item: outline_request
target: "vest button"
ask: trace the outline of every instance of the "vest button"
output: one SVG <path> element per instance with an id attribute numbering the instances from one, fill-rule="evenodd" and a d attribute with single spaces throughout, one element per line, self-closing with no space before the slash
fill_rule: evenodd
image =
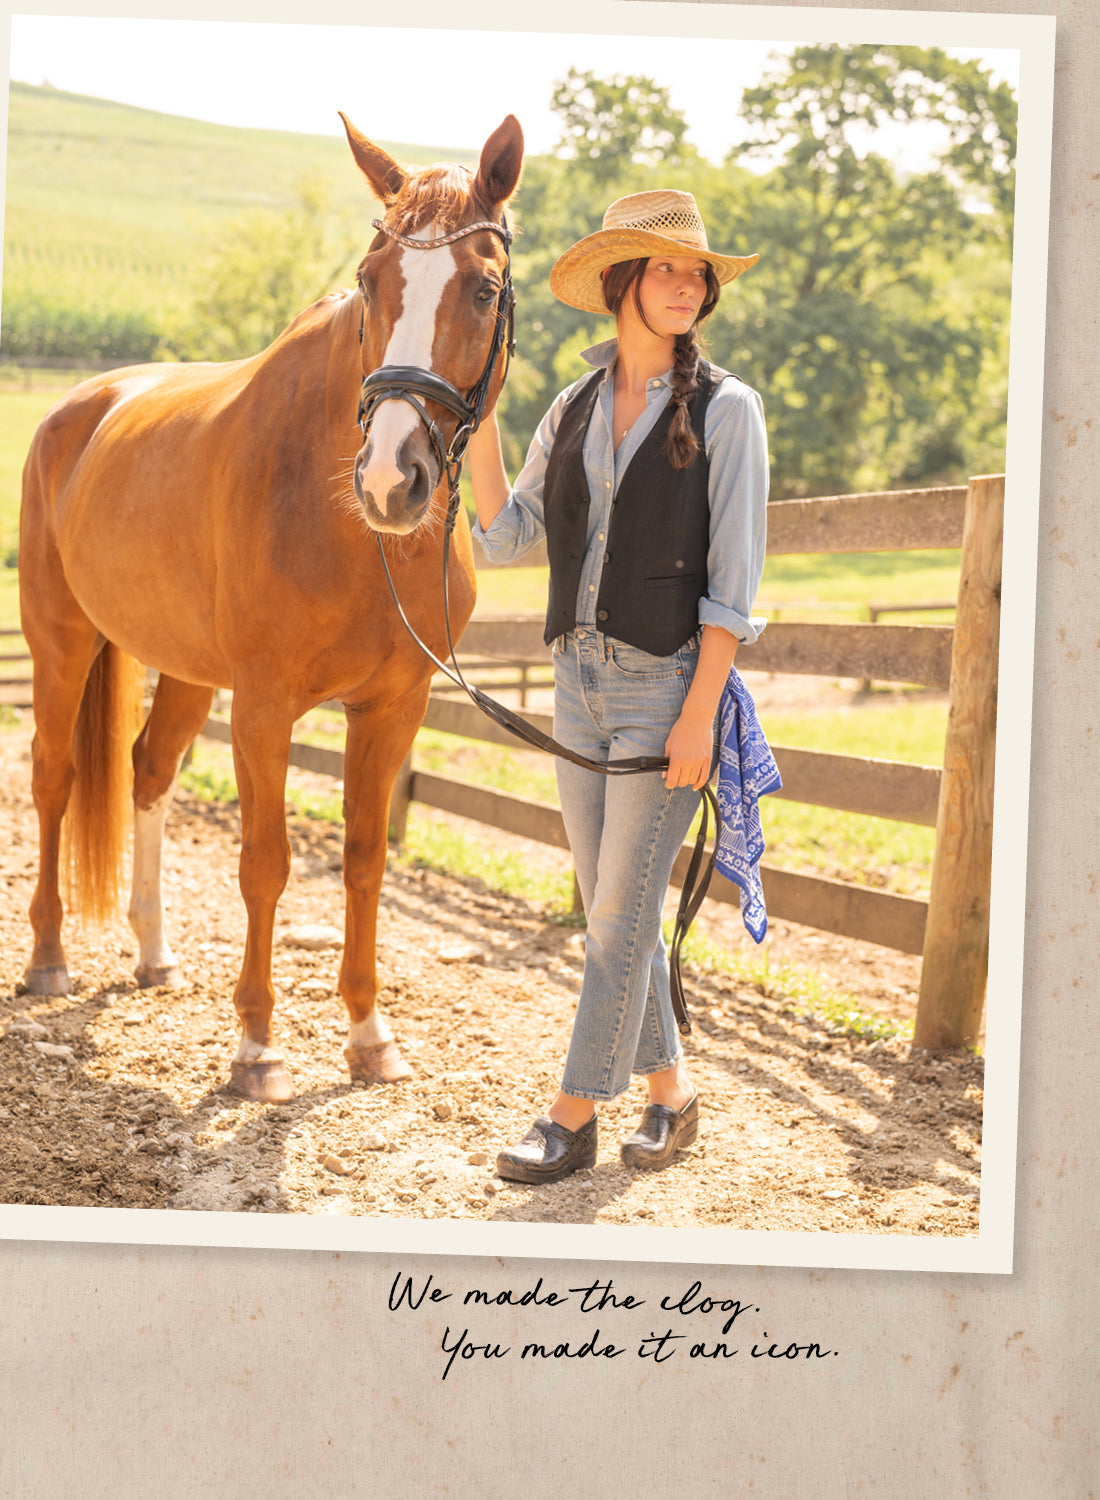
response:
<path id="1" fill-rule="evenodd" d="M 610 553 L 605 551 L 603 559 L 605 565 L 609 563 L 611 559 L 610 557 Z"/>
<path id="2" fill-rule="evenodd" d="M 605 622 L 608 618 L 608 610 L 599 610 L 597 613 L 597 619 L 601 622 Z"/>

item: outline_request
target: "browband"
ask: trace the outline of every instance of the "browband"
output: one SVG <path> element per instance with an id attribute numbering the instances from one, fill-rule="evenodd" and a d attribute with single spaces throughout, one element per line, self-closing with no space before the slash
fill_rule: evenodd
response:
<path id="1" fill-rule="evenodd" d="M 447 245 L 480 230 L 488 230 L 500 236 L 507 247 L 512 243 L 513 235 L 506 225 L 489 221 L 479 221 L 460 228 L 434 239 L 417 239 L 399 233 L 382 220 L 376 219 L 370 221 L 373 227 L 406 247 L 416 249 L 431 249 Z"/>

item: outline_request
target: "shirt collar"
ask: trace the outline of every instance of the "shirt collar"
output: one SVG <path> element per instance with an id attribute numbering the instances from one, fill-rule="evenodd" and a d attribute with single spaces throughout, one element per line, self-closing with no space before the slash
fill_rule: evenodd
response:
<path id="1" fill-rule="evenodd" d="M 580 357 L 593 368 L 608 371 L 613 367 L 617 356 L 617 339 L 613 338 L 597 344 L 583 351 Z M 671 384 L 671 368 L 653 379 L 663 384 Z"/>

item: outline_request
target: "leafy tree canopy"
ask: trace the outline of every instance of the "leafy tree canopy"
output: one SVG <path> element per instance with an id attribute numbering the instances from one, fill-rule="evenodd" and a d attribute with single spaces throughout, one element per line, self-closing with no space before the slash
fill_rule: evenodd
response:
<path id="1" fill-rule="evenodd" d="M 808 170 L 844 181 L 858 170 L 857 152 L 871 132 L 892 123 L 936 122 L 947 142 L 939 154 L 939 166 L 951 187 L 965 186 L 985 196 L 1011 226 L 1017 132 L 1015 98 L 1007 83 L 995 84 L 977 61 L 959 61 L 940 49 L 861 45 L 844 48 L 812 46 L 798 48 L 755 87 L 744 92 L 741 109 L 754 128 L 754 150 L 781 150 L 787 172 L 798 174 Z"/>
<path id="2" fill-rule="evenodd" d="M 671 106 L 668 89 L 643 76 L 618 76 L 603 81 L 591 72 L 582 73 L 571 69 L 566 78 L 555 84 L 551 105 L 562 120 L 563 130 L 555 154 L 584 164 L 594 181 L 605 185 L 619 179 L 631 164 L 647 168 L 674 166 L 686 163 L 696 156 L 695 148 L 685 140 L 687 125 L 682 113 Z"/>

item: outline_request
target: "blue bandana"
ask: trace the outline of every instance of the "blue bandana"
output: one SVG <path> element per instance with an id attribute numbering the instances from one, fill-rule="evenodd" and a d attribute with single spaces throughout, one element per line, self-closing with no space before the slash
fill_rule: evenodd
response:
<path id="1" fill-rule="evenodd" d="M 740 889 L 740 906 L 745 927 L 756 942 L 761 942 L 767 932 L 767 917 L 759 866 L 765 847 L 757 799 L 782 785 L 778 768 L 759 723 L 753 699 L 736 669 L 732 667 L 719 704 L 720 743 L 717 796 L 722 822 L 716 854 L 716 869 Z"/>

